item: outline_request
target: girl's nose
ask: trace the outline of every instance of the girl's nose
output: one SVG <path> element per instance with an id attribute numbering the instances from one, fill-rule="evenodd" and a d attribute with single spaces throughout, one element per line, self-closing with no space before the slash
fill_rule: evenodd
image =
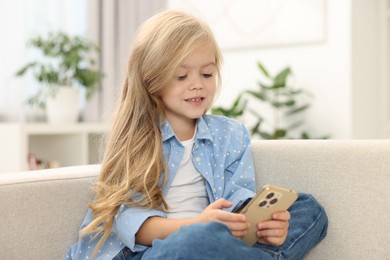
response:
<path id="1" fill-rule="evenodd" d="M 199 75 L 197 78 L 196 76 L 192 82 L 191 82 L 190 86 L 190 90 L 196 90 L 201 89 L 203 88 L 203 84 L 202 79 Z"/>

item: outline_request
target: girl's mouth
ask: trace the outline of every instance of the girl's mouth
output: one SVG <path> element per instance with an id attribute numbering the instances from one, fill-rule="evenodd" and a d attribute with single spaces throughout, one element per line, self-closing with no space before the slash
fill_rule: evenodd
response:
<path id="1" fill-rule="evenodd" d="M 204 103 L 202 102 L 206 99 L 203 97 L 195 97 L 193 98 L 185 99 L 185 101 L 192 105 L 196 106 L 200 106 Z"/>
<path id="2" fill-rule="evenodd" d="M 193 98 L 187 99 L 184 101 L 191 102 L 199 102 L 205 99 L 201 97 L 197 98 Z"/>

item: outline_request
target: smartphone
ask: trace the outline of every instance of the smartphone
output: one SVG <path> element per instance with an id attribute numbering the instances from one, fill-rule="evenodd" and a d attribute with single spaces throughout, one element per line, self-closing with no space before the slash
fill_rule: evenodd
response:
<path id="1" fill-rule="evenodd" d="M 269 184 L 263 187 L 253 198 L 247 200 L 238 208 L 233 210 L 233 212 L 244 214 L 247 218 L 250 223 L 247 234 L 242 238 L 248 245 L 252 246 L 258 239 L 256 234 L 257 228 L 256 229 L 257 223 L 272 219 L 272 215 L 274 212 L 285 211 L 291 206 L 298 197 L 298 194 L 293 190 Z"/>

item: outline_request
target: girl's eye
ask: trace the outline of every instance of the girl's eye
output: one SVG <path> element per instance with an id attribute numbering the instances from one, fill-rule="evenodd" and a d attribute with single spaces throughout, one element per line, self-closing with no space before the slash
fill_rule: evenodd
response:
<path id="1" fill-rule="evenodd" d="M 176 78 L 180 81 L 185 80 L 187 77 L 187 75 L 182 75 L 184 76 L 179 76 Z"/>
<path id="2" fill-rule="evenodd" d="M 201 74 L 204 76 L 202 77 L 209 78 L 213 77 L 213 74 Z"/>

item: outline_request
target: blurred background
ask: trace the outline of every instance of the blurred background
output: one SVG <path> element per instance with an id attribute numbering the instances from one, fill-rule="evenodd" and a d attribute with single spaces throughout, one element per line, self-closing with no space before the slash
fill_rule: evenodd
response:
<path id="1" fill-rule="evenodd" d="M 359 139 L 390 138 L 390 93 L 389 64 L 390 0 L 384 0 L 215 0 L 114 0 L 110 1 L 96 0 L 0 0 L 0 12 L 2 39 L 0 43 L 0 123 L 26 123 L 46 120 L 30 114 L 38 113 L 26 104 L 25 100 L 38 91 L 40 85 L 31 73 L 18 78 L 15 73 L 25 64 L 41 55 L 27 45 L 30 38 L 52 32 L 61 31 L 71 35 L 80 35 L 97 44 L 101 49 L 95 66 L 103 73 L 100 90 L 89 100 L 82 99 L 80 122 L 107 122 L 121 88 L 131 41 L 139 25 L 150 16 L 167 8 L 185 10 L 206 20 L 213 29 L 224 55 L 222 91 L 215 103 L 216 107 L 231 108 L 239 95 L 245 91 L 248 111 L 262 110 L 261 121 L 274 120 L 278 116 L 274 106 L 268 107 L 257 102 L 250 93 L 259 91 L 259 82 L 272 85 L 272 77 L 289 67 L 285 84 L 296 90 L 302 90 L 306 93 L 303 102 L 304 109 L 299 111 L 299 118 L 277 120 L 287 120 L 283 128 L 291 122 L 294 127 L 293 131 L 309 133 L 306 138 Z M 255 120 L 250 125 L 259 118 L 253 113 L 240 118 L 245 121 Z M 268 79 L 259 66 L 259 62 L 268 74 Z"/>

